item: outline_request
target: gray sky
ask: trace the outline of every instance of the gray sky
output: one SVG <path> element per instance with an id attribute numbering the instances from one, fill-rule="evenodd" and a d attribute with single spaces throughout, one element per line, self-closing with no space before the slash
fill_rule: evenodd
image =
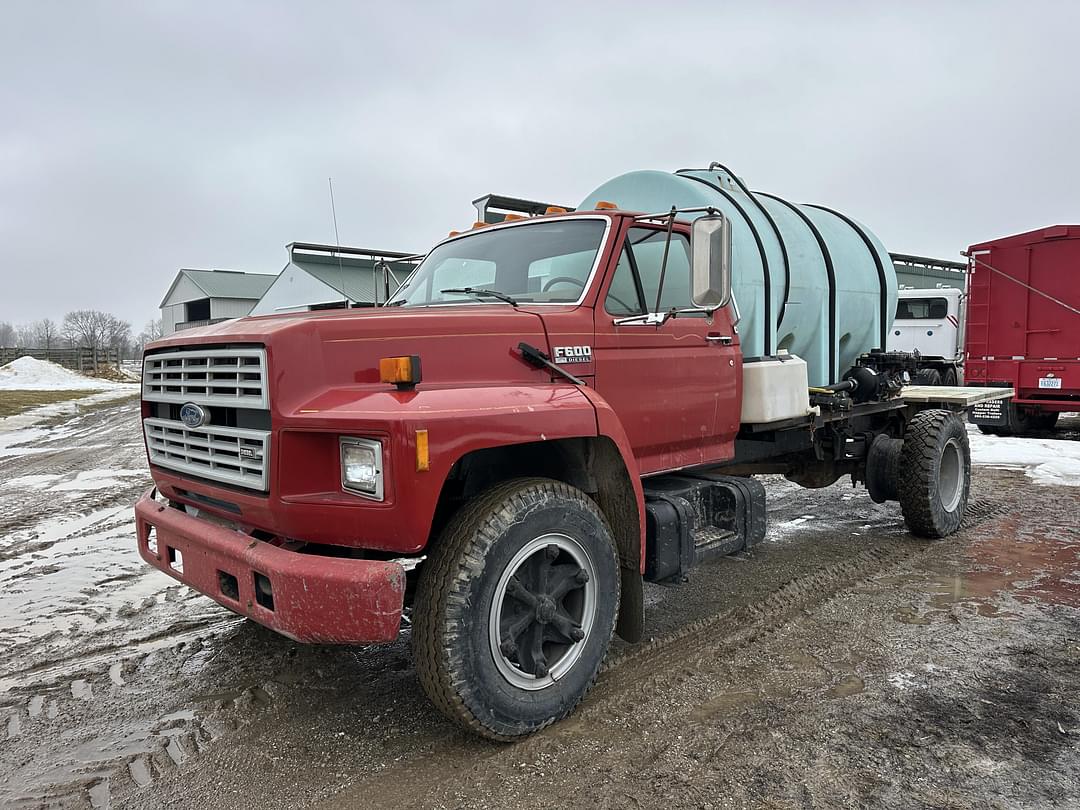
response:
<path id="1" fill-rule="evenodd" d="M 289 240 L 333 241 L 326 177 L 333 176 L 343 244 L 416 251 L 473 220 L 470 200 L 489 191 L 575 204 L 600 183 L 627 170 L 727 163 L 755 188 L 836 207 L 868 224 L 891 250 L 953 258 L 969 243 L 1080 217 L 1079 3 L 891 3 L 879 10 L 868 3 L 480 3 L 204 3 L 110 3 L 7 2 L 0 27 L 0 235 L 4 257 L 0 290 L 0 320 L 23 322 L 79 308 L 102 308 L 143 327 L 179 266 L 278 272 Z"/>

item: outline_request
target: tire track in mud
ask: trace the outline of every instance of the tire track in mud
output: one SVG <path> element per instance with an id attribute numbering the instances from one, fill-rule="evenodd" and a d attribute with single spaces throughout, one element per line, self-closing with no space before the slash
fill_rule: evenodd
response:
<path id="1" fill-rule="evenodd" d="M 352 807 L 354 797 L 380 795 L 380 807 L 457 807 L 456 799 L 432 804 L 433 798 L 441 794 L 446 782 L 483 760 L 497 771 L 516 771 L 526 762 L 542 762 L 553 747 L 578 744 L 585 748 L 605 748 L 605 741 L 592 738 L 609 732 L 609 722 L 622 718 L 633 718 L 642 701 L 674 689 L 719 667 L 740 650 L 750 648 L 799 621 L 806 614 L 845 593 L 869 583 L 885 571 L 912 565 L 925 556 L 940 552 L 963 541 L 958 538 L 926 542 L 903 534 L 894 542 L 882 543 L 783 583 L 758 603 L 718 611 L 652 640 L 609 655 L 596 686 L 572 716 L 534 736 L 509 746 L 490 745 L 465 746 L 442 760 L 440 768 L 432 770 L 426 757 L 408 761 L 352 787 L 348 792 L 317 806 L 325 808 Z M 973 502 L 962 533 L 1009 510 L 1007 505 L 991 499 Z M 686 725 L 684 734 L 692 734 L 692 728 Z"/>

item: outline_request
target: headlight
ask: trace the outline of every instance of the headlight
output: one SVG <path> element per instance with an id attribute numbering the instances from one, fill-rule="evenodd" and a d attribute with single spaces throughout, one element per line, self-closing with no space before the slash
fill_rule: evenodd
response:
<path id="1" fill-rule="evenodd" d="M 341 474 L 342 486 L 349 491 L 382 501 L 383 494 L 382 444 L 374 440 L 345 437 L 340 437 Z"/>

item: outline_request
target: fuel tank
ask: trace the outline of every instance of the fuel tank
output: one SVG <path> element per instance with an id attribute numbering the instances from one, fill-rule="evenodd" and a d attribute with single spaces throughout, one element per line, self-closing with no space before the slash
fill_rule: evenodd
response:
<path id="1" fill-rule="evenodd" d="M 897 287 L 894 267 L 883 245 L 868 229 L 846 215 L 823 206 L 792 203 L 774 195 L 750 190 L 736 175 L 718 163 L 707 169 L 685 169 L 675 172 L 637 171 L 618 176 L 589 193 L 578 210 L 594 209 L 598 201 L 613 201 L 620 209 L 654 213 L 671 209 L 709 206 L 722 212 L 732 223 L 733 294 L 740 314 L 739 334 L 744 357 L 771 356 L 784 349 L 806 361 L 810 386 L 835 383 L 861 353 L 883 346 L 896 309 Z"/>

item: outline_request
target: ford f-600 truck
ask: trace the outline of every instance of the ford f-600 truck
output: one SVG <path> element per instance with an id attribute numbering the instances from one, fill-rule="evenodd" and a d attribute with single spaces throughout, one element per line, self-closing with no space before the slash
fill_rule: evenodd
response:
<path id="1" fill-rule="evenodd" d="M 1009 396 L 1007 389 L 905 388 L 904 359 L 882 348 L 897 303 L 889 257 L 866 228 L 835 212 L 750 192 L 736 176 L 716 165 L 696 171 L 634 173 L 604 186 L 576 210 L 515 217 L 455 234 L 434 247 L 385 306 L 244 318 L 168 337 L 149 346 L 144 359 L 142 421 L 154 486 L 136 505 L 138 549 L 144 560 L 236 612 L 302 643 L 361 644 L 394 640 L 408 611 L 417 673 L 433 704 L 462 726 L 493 739 L 512 741 L 571 713 L 592 685 L 614 633 L 636 642 L 645 627 L 643 582 L 677 582 L 704 559 L 750 547 L 765 535 L 764 487 L 751 476 L 773 472 L 810 487 L 828 486 L 844 475 L 865 484 L 875 501 L 897 500 L 913 534 L 939 538 L 959 528 L 969 493 L 969 452 L 962 411 L 981 398 Z"/>

